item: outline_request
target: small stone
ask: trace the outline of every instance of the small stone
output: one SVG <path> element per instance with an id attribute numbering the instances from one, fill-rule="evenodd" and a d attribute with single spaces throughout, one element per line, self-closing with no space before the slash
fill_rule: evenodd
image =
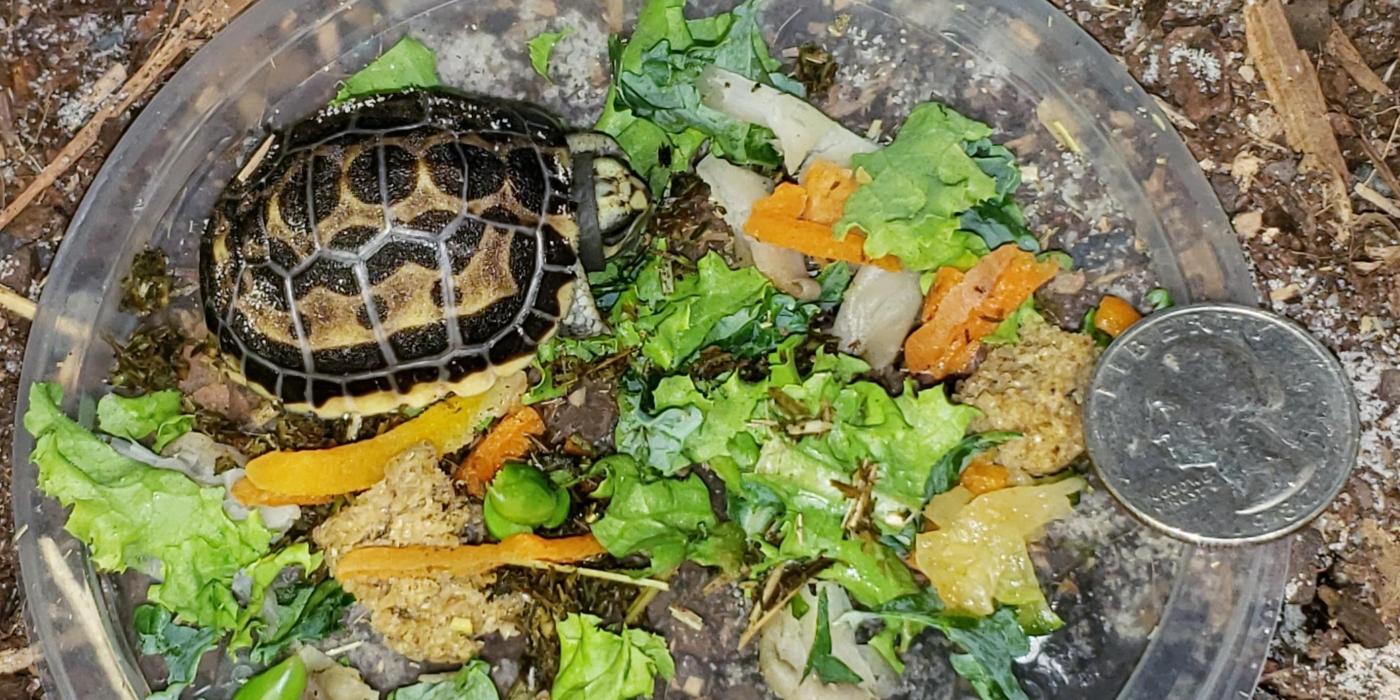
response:
<path id="1" fill-rule="evenodd" d="M 21 294 L 25 294 L 38 269 L 38 262 L 33 245 L 25 245 L 0 262 L 0 283 Z"/>
<path id="2" fill-rule="evenodd" d="M 1323 47 L 1330 32 L 1331 24 L 1328 0 L 1295 0 L 1282 8 L 1299 47 L 1309 51 L 1318 51 Z"/>
<path id="3" fill-rule="evenodd" d="M 1290 158 L 1287 158 L 1272 162 L 1262 168 L 1262 174 L 1277 182 L 1284 183 L 1293 181 L 1296 177 L 1298 170 L 1298 165 L 1296 161 Z"/>

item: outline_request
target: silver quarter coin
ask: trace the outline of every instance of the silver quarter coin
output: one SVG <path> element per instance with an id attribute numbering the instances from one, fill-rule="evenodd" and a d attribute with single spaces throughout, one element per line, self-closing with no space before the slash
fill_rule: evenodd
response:
<path id="1" fill-rule="evenodd" d="M 1083 415 L 1088 452 L 1105 486 L 1124 506 L 1147 523 L 1187 542 L 1216 544 L 1250 543 L 1276 538 L 1300 528 L 1325 509 L 1344 484 L 1356 458 L 1359 442 L 1359 420 L 1356 400 L 1339 362 L 1326 348 L 1295 324 L 1255 308 L 1214 303 L 1185 306 L 1153 314 L 1128 329 L 1105 351 L 1096 368 Z"/>

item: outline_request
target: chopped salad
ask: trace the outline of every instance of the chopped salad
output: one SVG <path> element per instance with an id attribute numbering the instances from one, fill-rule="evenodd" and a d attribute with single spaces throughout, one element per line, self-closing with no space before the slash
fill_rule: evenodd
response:
<path id="1" fill-rule="evenodd" d="M 952 671 L 983 700 L 1025 698 L 1016 663 L 1063 623 L 1045 596 L 1029 547 L 1052 521 L 1070 517 L 1085 483 L 1078 406 L 1099 348 L 1150 309 L 1171 303 L 1160 289 L 1139 305 L 1108 296 L 1068 330 L 1038 313 L 1037 291 L 1074 267 L 1067 254 L 1045 249 L 1015 200 L 1021 171 L 992 128 L 935 101 L 914 106 L 889 142 L 871 140 L 826 116 L 804 97 L 833 76 L 805 46 L 794 69 L 775 56 L 763 37 L 760 4 L 751 0 L 713 17 L 687 18 L 684 0 L 646 0 L 632 34 L 610 40 L 611 84 L 594 129 L 611 136 L 653 199 L 640 243 L 586 276 L 605 328 L 587 336 L 556 334 L 538 346 L 527 370 L 499 378 L 485 391 L 379 415 L 324 419 L 289 412 L 238 382 L 170 279 L 159 250 L 144 254 L 124 284 L 143 325 L 117 351 L 111 392 L 97 399 L 91 426 L 70 418 L 58 384 L 33 384 L 24 426 L 34 437 L 40 489 L 70 509 L 67 525 L 100 571 L 145 573 L 153 582 L 129 623 L 138 651 L 163 660 L 164 674 L 150 698 L 204 697 L 201 661 L 219 655 L 234 674 L 213 684 L 240 699 L 318 698 L 619 700 L 658 696 L 804 698 L 876 698 L 897 695 L 915 643 L 931 636 L 945 639 Z M 443 90 L 432 51 L 408 37 L 342 84 L 335 102 L 411 88 Z M 550 52 L 573 30 L 564 26 L 530 40 L 527 55 L 542 80 L 550 78 Z M 389 680 L 382 670 L 393 663 L 410 671 Z"/>

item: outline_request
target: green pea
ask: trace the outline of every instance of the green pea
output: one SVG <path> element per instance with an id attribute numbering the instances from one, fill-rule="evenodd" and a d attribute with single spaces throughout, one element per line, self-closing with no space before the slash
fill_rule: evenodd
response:
<path id="1" fill-rule="evenodd" d="M 247 680 L 233 696 L 233 700 L 298 700 L 307 688 L 308 678 L 306 666 L 300 657 L 294 654 L 278 664 L 269 668 Z"/>
<path id="2" fill-rule="evenodd" d="M 558 490 L 540 470 L 521 464 L 507 464 L 500 470 L 488 489 L 486 500 L 499 516 L 522 525 L 535 526 L 543 524 L 552 519 L 557 510 Z"/>

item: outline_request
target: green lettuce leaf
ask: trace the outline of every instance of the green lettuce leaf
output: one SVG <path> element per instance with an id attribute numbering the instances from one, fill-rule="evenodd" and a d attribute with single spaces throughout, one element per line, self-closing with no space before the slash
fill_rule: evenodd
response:
<path id="1" fill-rule="evenodd" d="M 1014 611 L 1003 607 L 990 616 L 978 618 L 947 613 L 934 590 L 926 589 L 919 593 L 902 597 L 872 608 L 869 612 L 851 611 L 841 618 L 854 622 L 870 619 L 883 619 L 889 629 L 901 626 L 912 626 L 914 634 L 926 627 L 935 628 L 960 650 L 950 657 L 954 670 L 968 680 L 982 700 L 1026 700 L 1027 696 L 1015 675 L 1013 668 L 1015 660 L 1029 652 L 1029 638 L 1018 622 Z"/>
<path id="2" fill-rule="evenodd" d="M 552 53 L 559 41 L 574 31 L 571 27 L 567 27 L 562 30 L 554 32 L 544 32 L 534 37 L 527 42 L 527 46 L 530 63 L 535 72 L 549 81 L 549 64 Z"/>
<path id="3" fill-rule="evenodd" d="M 252 663 L 265 665 L 283 656 L 295 644 L 321 640 L 340 629 L 345 612 L 354 602 L 353 596 L 343 590 L 334 579 L 327 578 L 319 583 L 300 581 L 292 585 L 274 588 L 272 594 L 275 600 L 270 617 L 259 625 L 255 634 L 255 642 L 248 653 Z"/>
<path id="4" fill-rule="evenodd" d="M 166 666 L 166 688 L 148 695 L 146 700 L 179 700 L 183 691 L 193 680 L 201 659 L 205 653 L 214 647 L 220 632 L 210 628 L 194 627 L 177 624 L 170 612 L 154 605 L 146 604 L 137 607 L 133 614 L 132 626 L 137 636 L 139 650 L 142 654 L 161 656 Z"/>
<path id="5" fill-rule="evenodd" d="M 977 234 L 961 230 L 960 215 L 984 202 L 999 199 L 998 179 L 986 173 L 966 148 L 992 135 L 990 128 L 937 103 L 926 103 L 915 108 L 891 144 L 879 151 L 853 156 L 852 163 L 872 179 L 857 189 L 847 201 L 842 219 L 835 226 L 838 237 L 856 227 L 866 234 L 865 250 L 870 256 L 897 255 L 908 269 L 922 271 L 950 265 L 966 269 L 990 248 Z"/>
<path id="6" fill-rule="evenodd" d="M 396 690 L 389 694 L 388 700 L 499 700 L 498 692 L 490 676 L 490 667 L 486 662 L 479 660 L 472 660 L 456 672 L 446 677 L 423 681 Z"/>
<path id="7" fill-rule="evenodd" d="M 644 481 L 637 463 L 624 455 L 607 459 L 608 477 L 599 490 L 610 495 L 611 500 L 603 517 L 592 525 L 592 532 L 612 556 L 620 557 L 641 552 L 651 557 L 651 565 L 641 574 L 649 576 L 672 571 L 687 559 L 692 547 L 718 526 L 718 521 L 711 507 L 708 489 L 698 476 L 692 475 L 684 479 L 664 479 Z M 712 551 L 710 558 L 716 558 L 719 551 Z"/>
<path id="8" fill-rule="evenodd" d="M 364 68 L 351 76 L 343 83 L 330 105 L 337 105 L 352 99 L 371 95 L 398 91 L 410 88 L 434 88 L 440 85 L 436 67 L 436 55 L 418 40 L 406 36 Z"/>
<path id="9" fill-rule="evenodd" d="M 258 617 L 262 612 L 268 591 L 284 569 L 295 566 L 300 568 L 304 577 L 318 569 L 323 559 L 321 553 L 311 554 L 307 542 L 300 542 L 262 558 L 247 567 L 241 574 L 251 581 L 247 605 L 240 615 L 236 630 L 229 644 L 231 652 L 252 646 L 254 634 L 265 628 L 265 624 Z"/>
<path id="10" fill-rule="evenodd" d="M 1020 326 L 1032 317 L 1041 318 L 1034 306 L 1034 297 L 1028 299 L 1010 315 L 1001 322 L 993 332 L 980 338 L 984 345 L 998 346 L 1005 345 L 1014 345 L 1020 342 Z"/>
<path id="11" fill-rule="evenodd" d="M 621 347 L 639 346 L 642 355 L 657 368 L 670 371 L 679 368 L 704 347 L 715 346 L 741 358 L 762 357 L 787 338 L 807 333 L 812 318 L 822 311 L 835 306 L 849 281 L 849 270 L 844 266 L 833 266 L 822 274 L 824 296 L 813 302 L 800 302 L 780 292 L 752 266 L 732 270 L 716 252 L 699 260 L 695 273 L 673 279 L 667 260 L 656 258 L 646 263 L 634 282 L 620 294 L 609 319 Z"/>
<path id="12" fill-rule="evenodd" d="M 221 630 L 236 628 L 240 610 L 231 588 L 235 574 L 267 553 L 271 535 L 255 512 L 243 521 L 232 521 L 223 510 L 224 489 L 202 487 L 179 472 L 153 468 L 121 456 L 95 435 L 62 414 L 62 389 L 55 384 L 37 383 L 31 386 L 29 407 L 23 421 L 36 442 L 30 458 L 39 468 L 38 487 L 71 510 L 65 529 L 87 544 L 94 566 L 103 571 L 120 571 L 133 568 L 153 574 L 160 581 L 147 592 L 150 600 L 175 613 L 179 620 Z"/>
<path id="13" fill-rule="evenodd" d="M 832 654 L 832 643 L 830 631 L 830 622 L 829 605 L 826 589 L 822 587 L 818 595 L 817 616 L 814 640 L 804 668 L 804 677 L 815 671 L 823 683 L 832 684 L 838 683 L 853 684 L 860 684 L 863 679 L 841 660 Z"/>
<path id="14" fill-rule="evenodd" d="M 771 55 L 761 33 L 756 1 L 743 2 L 730 12 L 693 20 L 685 18 L 685 0 L 646 0 L 639 13 L 637 23 L 630 38 L 611 37 L 610 48 L 613 77 L 603 113 L 595 128 L 613 136 L 629 157 L 633 167 L 649 181 L 653 195 L 660 197 L 673 174 L 688 171 L 703 144 L 710 139 L 714 150 L 735 163 L 777 168 L 782 161 L 772 144 L 773 134 L 768 129 L 742 122 L 701 104 L 697 83 L 701 71 L 710 64 L 795 94 L 802 94 L 802 86 L 780 72 L 781 62 Z"/>
<path id="15" fill-rule="evenodd" d="M 194 416 L 181 413 L 182 393 L 176 390 L 165 390 L 131 398 L 110 394 L 102 397 L 97 404 L 98 429 L 106 433 L 138 442 L 153 434 L 153 447 L 156 452 L 162 451 L 164 447 L 193 428 Z"/>
<path id="16" fill-rule="evenodd" d="M 618 634 L 601 629 L 599 617 L 585 614 L 571 614 L 556 624 L 560 647 L 559 669 L 554 680 L 551 692 L 552 700 L 624 700 L 653 695 L 655 675 L 669 680 L 675 673 L 674 662 L 662 637 L 637 629 L 625 628 Z"/>

